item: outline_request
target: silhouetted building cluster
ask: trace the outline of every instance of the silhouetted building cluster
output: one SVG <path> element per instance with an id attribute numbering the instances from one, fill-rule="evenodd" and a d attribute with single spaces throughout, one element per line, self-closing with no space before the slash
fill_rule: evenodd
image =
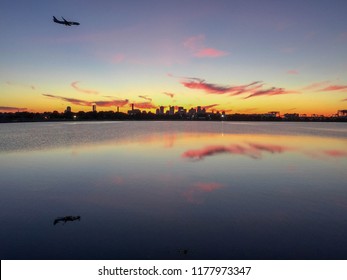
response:
<path id="1" fill-rule="evenodd" d="M 37 121 L 67 121 L 106 120 L 183 120 L 222 121 L 220 120 L 229 121 L 338 121 L 347 122 L 347 110 L 338 110 L 336 114 L 328 117 L 321 115 L 313 114 L 309 116 L 305 114 L 293 113 L 286 113 L 282 115 L 277 110 L 262 114 L 245 114 L 235 113 L 226 115 L 224 110 L 221 112 L 213 110 L 211 112 L 207 112 L 205 107 L 199 106 L 188 110 L 183 107 L 175 106 L 161 106 L 157 108 L 155 113 L 145 111 L 135 108 L 135 104 L 131 104 L 131 109 L 127 113 L 119 112 L 119 107 L 117 107 L 117 111 L 97 111 L 95 103 L 89 112 L 80 111 L 78 112 L 73 112 L 71 106 L 67 106 L 66 110 L 62 114 L 57 111 L 40 113 L 24 112 L 12 112 L 0 113 L 0 122 L 14 122 Z"/>
<path id="2" fill-rule="evenodd" d="M 221 117 L 225 117 L 225 113 L 224 111 L 221 113 L 218 111 L 207 112 L 205 108 L 198 106 L 195 108 L 190 108 L 188 111 L 186 108 L 179 106 L 169 106 L 167 110 L 165 112 L 165 108 L 164 106 L 160 106 L 160 107 L 156 109 L 156 116 L 160 118 L 165 117 L 177 119 L 196 120 L 211 120 L 220 119 Z"/>

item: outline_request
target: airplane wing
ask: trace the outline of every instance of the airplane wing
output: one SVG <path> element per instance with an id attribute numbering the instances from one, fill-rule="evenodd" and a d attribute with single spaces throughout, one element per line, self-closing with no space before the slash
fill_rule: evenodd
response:
<path id="1" fill-rule="evenodd" d="M 65 25 L 71 26 L 71 23 L 66 20 L 66 19 L 62 17 L 63 20 Z"/>

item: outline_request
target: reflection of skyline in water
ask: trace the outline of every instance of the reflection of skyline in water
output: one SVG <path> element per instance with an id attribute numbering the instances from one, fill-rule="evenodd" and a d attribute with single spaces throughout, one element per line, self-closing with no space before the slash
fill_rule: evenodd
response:
<path id="1" fill-rule="evenodd" d="M 347 234 L 347 193 L 345 189 L 347 158 L 347 147 L 346 138 L 298 134 L 287 135 L 276 128 L 274 133 L 233 133 L 222 129 L 220 123 L 208 124 L 205 134 L 199 124 L 197 129 L 182 122 L 182 131 L 177 123 L 172 124 L 173 130 L 168 129 L 169 123 L 130 124 L 131 128 L 142 127 L 142 131 L 126 133 L 117 130 L 115 124 L 102 124 L 105 131 L 112 131 L 113 139 L 103 136 L 94 142 L 83 141 L 79 144 L 52 140 L 54 147 L 46 146 L 42 148 L 34 143 L 21 149 L 2 149 L 0 168 L 0 217 L 3 227 L 0 237 L 1 257 L 48 258 L 134 259 L 179 258 L 177 252 L 179 248 L 189 248 L 189 258 L 215 259 L 254 258 L 344 258 L 347 246 L 342 236 Z M 75 223 L 51 229 L 52 217 L 58 217 L 64 213 L 77 213 L 83 217 L 83 223 Z M 83 131 L 92 135 L 86 136 L 94 140 L 101 131 L 95 128 L 96 124 L 83 124 Z M 68 254 L 58 246 L 54 246 L 55 242 L 73 242 Z M 259 131 L 268 130 L 269 124 L 265 124 Z M 41 245 L 33 250 L 32 245 L 40 241 Z M 316 249 L 320 245 L 320 254 Z"/>
<path id="2" fill-rule="evenodd" d="M 150 122 L 144 121 L 140 122 L 103 122 L 89 122 L 27 123 L 1 124 L 2 133 L 0 135 L 0 152 L 45 150 L 43 149 L 62 148 L 86 145 L 93 145 L 104 142 L 123 143 L 130 143 L 134 141 L 140 141 L 145 142 L 155 140 L 166 137 L 168 141 L 166 144 L 170 147 L 172 138 L 179 134 L 200 135 L 210 136 L 217 135 L 251 135 L 255 136 L 262 135 L 272 135 L 277 137 L 288 136 L 310 136 L 335 139 L 346 139 L 347 131 L 347 126 L 343 123 L 290 123 L 246 122 Z"/>

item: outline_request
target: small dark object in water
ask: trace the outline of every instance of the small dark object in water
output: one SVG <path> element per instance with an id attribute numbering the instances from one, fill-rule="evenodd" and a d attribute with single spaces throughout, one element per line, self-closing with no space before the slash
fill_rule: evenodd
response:
<path id="1" fill-rule="evenodd" d="M 64 224 L 69 221 L 74 221 L 79 220 L 80 222 L 81 217 L 79 216 L 67 216 L 63 217 L 59 217 L 54 220 L 54 225 L 56 225 L 58 223 L 63 222 Z"/>

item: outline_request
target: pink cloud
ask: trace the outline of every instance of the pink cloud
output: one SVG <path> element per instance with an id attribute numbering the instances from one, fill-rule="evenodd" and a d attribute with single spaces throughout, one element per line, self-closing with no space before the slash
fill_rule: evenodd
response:
<path id="1" fill-rule="evenodd" d="M 77 86 L 78 83 L 81 83 L 78 81 L 74 81 L 76 82 L 72 82 L 71 85 L 74 89 L 80 92 L 81 92 L 89 94 L 98 94 L 98 92 L 94 90 L 87 89 L 83 89 Z"/>
<path id="2" fill-rule="evenodd" d="M 134 103 L 134 107 L 138 109 L 156 109 L 157 107 L 157 106 L 150 102 L 137 102 L 139 103 Z"/>
<path id="3" fill-rule="evenodd" d="M 289 70 L 288 69 L 287 74 L 293 75 L 297 75 L 300 73 L 298 71 L 293 69 L 294 70 Z"/>
<path id="4" fill-rule="evenodd" d="M 193 56 L 200 58 L 207 57 L 214 57 L 212 58 L 218 57 L 225 56 L 229 54 L 228 52 L 205 46 L 205 35 L 196 35 L 198 36 L 193 36 L 186 39 L 183 44 L 185 48 L 189 49 L 192 52 Z"/>
<path id="5" fill-rule="evenodd" d="M 228 52 L 223 51 L 212 48 L 203 48 L 194 53 L 194 56 L 199 57 L 219 57 L 228 55 Z"/>
<path id="6" fill-rule="evenodd" d="M 181 81 L 181 84 L 188 88 L 193 89 L 198 89 L 203 90 L 208 93 L 217 94 L 222 94 L 231 93 L 232 95 L 236 95 L 254 90 L 262 86 L 260 81 L 253 82 L 249 84 L 245 85 L 235 86 L 224 86 L 205 82 L 205 80 L 197 78 L 186 78 L 185 80 Z"/>
<path id="7" fill-rule="evenodd" d="M 228 92 L 233 88 L 229 86 L 222 86 L 214 84 L 212 84 L 204 82 L 204 80 L 196 81 L 190 80 L 188 81 L 181 81 L 181 84 L 188 88 L 193 89 L 200 89 L 205 91 L 209 93 L 222 94 L 224 94 Z"/>
<path id="8" fill-rule="evenodd" d="M 321 88 L 321 87 L 329 85 L 332 82 L 328 81 L 321 81 L 323 82 L 319 82 L 313 83 L 301 89 L 304 91 L 306 91 L 317 90 Z"/>
<path id="9" fill-rule="evenodd" d="M 183 43 L 184 47 L 185 47 L 193 51 L 195 51 L 199 49 L 202 49 L 204 44 L 205 39 L 205 35 L 204 35 L 200 34 L 202 35 L 193 36 L 186 39 Z"/>
<path id="10" fill-rule="evenodd" d="M 180 83 L 184 86 L 190 89 L 195 89 L 202 90 L 210 94 L 225 94 L 229 93 L 231 97 L 232 96 L 248 93 L 250 94 L 243 99 L 246 99 L 258 96 L 264 96 L 266 95 L 271 96 L 285 94 L 297 94 L 301 92 L 297 91 L 290 91 L 283 88 L 278 88 L 274 87 L 267 89 L 261 89 L 264 84 L 262 81 L 256 81 L 245 85 L 227 86 L 220 85 L 209 83 L 202 79 L 196 78 L 186 77 Z"/>
<path id="11" fill-rule="evenodd" d="M 320 90 L 321 91 L 336 91 L 343 90 L 347 90 L 347 85 L 330 85 L 332 86 L 328 86 Z"/>
<path id="12" fill-rule="evenodd" d="M 129 102 L 129 100 L 127 99 L 123 100 L 119 100 L 103 101 L 95 101 L 91 103 L 93 103 L 97 105 L 97 106 L 106 107 L 111 107 L 113 106 L 118 107 L 116 106 L 122 107 L 128 104 Z"/>
<path id="13" fill-rule="evenodd" d="M 234 96 L 249 92 L 252 92 L 263 87 L 263 85 L 261 81 L 257 81 L 246 85 L 237 86 L 233 87 L 233 88 L 230 95 L 233 96 Z"/>
<path id="14" fill-rule="evenodd" d="M 297 91 L 288 91 L 283 88 L 279 88 L 273 87 L 272 88 L 264 90 L 260 90 L 255 92 L 244 98 L 245 99 L 251 98 L 254 97 L 268 95 L 272 96 L 275 95 L 289 94 L 293 94 L 300 93 Z"/>
<path id="15" fill-rule="evenodd" d="M 65 97 L 48 94 L 41 94 L 44 96 L 60 100 L 76 105 L 85 106 L 91 106 L 95 104 L 98 106 L 103 107 L 107 107 L 118 106 L 122 107 L 128 104 L 129 102 L 129 100 L 127 99 L 123 100 L 119 100 L 99 101 L 90 101 L 72 98 Z"/>

